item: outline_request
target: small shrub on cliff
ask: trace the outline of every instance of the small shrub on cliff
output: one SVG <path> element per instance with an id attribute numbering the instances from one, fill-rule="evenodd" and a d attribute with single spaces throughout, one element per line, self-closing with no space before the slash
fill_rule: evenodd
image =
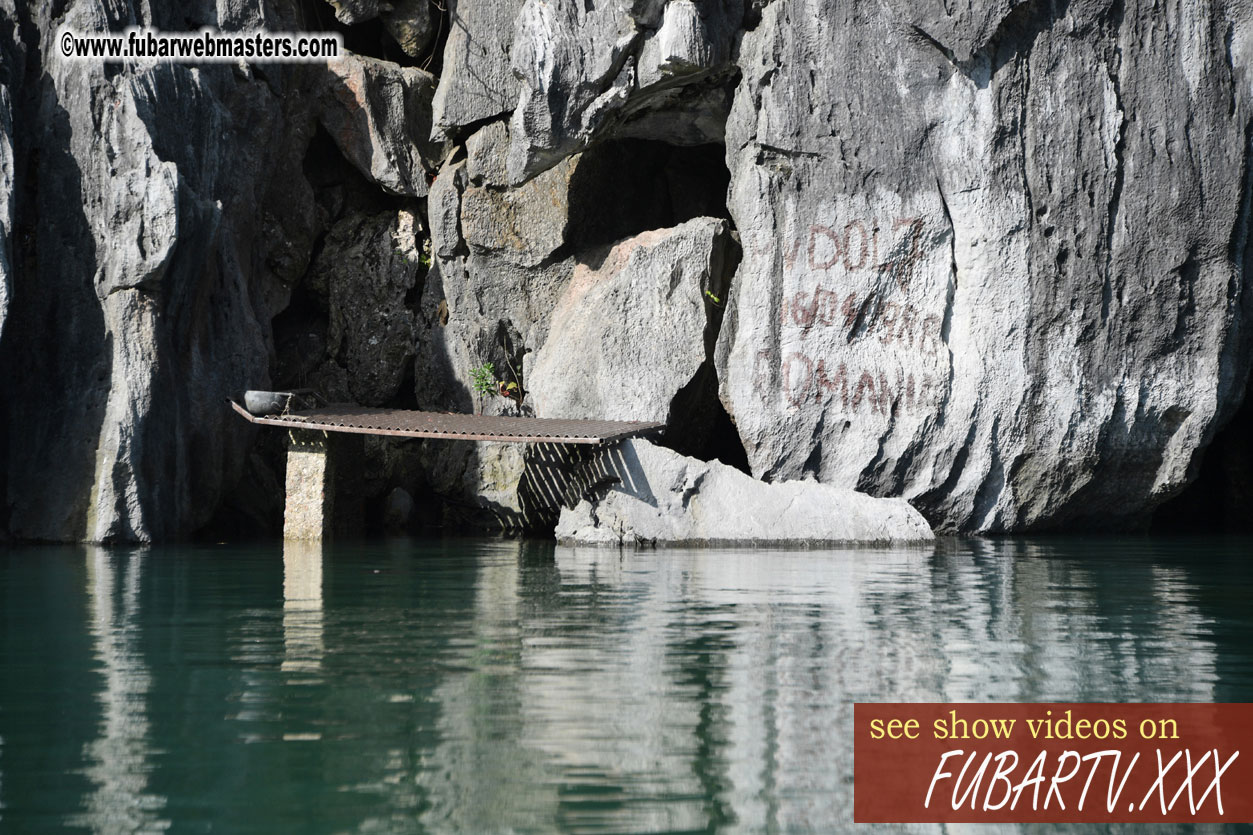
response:
<path id="1" fill-rule="evenodd" d="M 495 395 L 512 401 L 521 410 L 525 394 L 517 382 L 497 379 L 493 363 L 487 362 L 480 366 L 471 370 L 472 387 L 475 392 L 484 397 Z M 510 363 L 510 373 L 516 375 Z"/>
<path id="2" fill-rule="evenodd" d="M 486 362 L 481 366 L 471 369 L 472 387 L 474 391 L 484 396 L 489 396 L 497 394 L 497 382 L 494 369 L 494 363 Z"/>

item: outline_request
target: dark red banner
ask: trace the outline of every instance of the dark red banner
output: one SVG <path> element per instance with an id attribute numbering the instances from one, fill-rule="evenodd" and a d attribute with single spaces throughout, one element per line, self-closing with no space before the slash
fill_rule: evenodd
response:
<path id="1" fill-rule="evenodd" d="M 857 703 L 854 714 L 855 793 L 855 822 L 1253 822 L 1253 704 L 1191 704 Z"/>

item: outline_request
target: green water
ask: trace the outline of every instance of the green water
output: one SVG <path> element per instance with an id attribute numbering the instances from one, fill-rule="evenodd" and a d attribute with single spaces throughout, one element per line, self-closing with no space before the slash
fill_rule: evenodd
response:
<path id="1" fill-rule="evenodd" d="M 852 704 L 856 701 L 1253 701 L 1253 541 L 1140 540 L 962 541 L 919 550 L 612 552 L 482 540 L 305 546 L 134 549 L 38 548 L 0 550 L 0 831 L 197 832 L 838 832 L 852 829 Z M 980 828 L 974 831 L 1136 831 L 1140 828 Z"/>

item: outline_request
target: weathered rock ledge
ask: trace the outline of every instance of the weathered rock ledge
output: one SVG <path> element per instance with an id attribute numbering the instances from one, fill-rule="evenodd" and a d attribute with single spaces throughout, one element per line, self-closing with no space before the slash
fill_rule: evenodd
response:
<path id="1" fill-rule="evenodd" d="M 875 544 L 921 542 L 934 540 L 933 532 L 921 514 L 903 500 L 876 498 L 848 489 L 803 480 L 766 484 L 724 464 L 686 457 L 643 440 L 629 440 L 606 452 L 595 464 L 591 482 L 612 485 L 600 497 L 582 500 L 574 509 L 563 509 L 555 533 L 560 544 L 628 545 L 725 545 L 740 544 L 819 545 L 857 543 Z"/>

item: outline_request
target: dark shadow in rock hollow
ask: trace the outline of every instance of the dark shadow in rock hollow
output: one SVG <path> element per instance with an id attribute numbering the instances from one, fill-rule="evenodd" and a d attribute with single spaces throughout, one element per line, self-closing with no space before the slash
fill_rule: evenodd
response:
<path id="1" fill-rule="evenodd" d="M 668 228 L 700 216 L 730 218 L 727 202 L 730 175 L 725 163 L 725 147 L 719 144 L 679 147 L 656 141 L 630 139 L 605 142 L 586 150 L 570 181 L 568 245 L 574 253 L 595 249 L 648 230 Z"/>
<path id="2" fill-rule="evenodd" d="M 1175 497 L 1158 508 L 1152 519 L 1151 530 L 1155 533 L 1253 533 L 1253 398 L 1249 398 L 1247 384 L 1245 400 L 1226 427 L 1219 431 L 1204 453 L 1196 480 Z"/>
<path id="3" fill-rule="evenodd" d="M 302 0 L 300 7 L 305 31 L 336 32 L 343 36 L 344 47 L 353 54 L 389 61 L 404 66 L 417 66 L 438 75 L 442 65 L 442 56 L 449 29 L 447 7 L 431 2 L 429 7 L 434 31 L 430 41 L 416 58 L 408 55 L 386 29 L 380 17 L 349 25 L 338 20 L 330 3 L 325 0 Z"/>
<path id="4" fill-rule="evenodd" d="M 679 453 L 705 461 L 717 461 L 749 474 L 751 470 L 745 449 L 733 422 L 718 396 L 718 379 L 713 363 L 707 359 L 701 366 L 690 382 L 677 393 L 671 403 L 665 435 L 658 439 L 658 443 Z"/>

